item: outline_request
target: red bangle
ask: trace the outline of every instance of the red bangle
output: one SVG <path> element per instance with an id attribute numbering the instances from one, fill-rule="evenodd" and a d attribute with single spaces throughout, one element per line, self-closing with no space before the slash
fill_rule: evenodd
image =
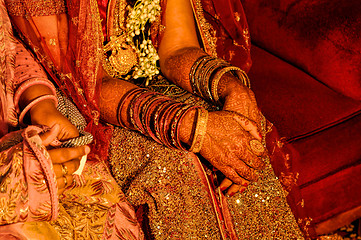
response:
<path id="1" fill-rule="evenodd" d="M 35 79 L 31 79 L 24 82 L 18 87 L 17 88 L 14 97 L 14 103 L 16 111 L 20 112 L 19 105 L 19 100 L 22 94 L 30 87 L 36 85 L 43 85 L 49 87 L 55 97 L 56 95 L 56 91 L 54 86 L 49 80 L 34 78 Z"/>
<path id="2" fill-rule="evenodd" d="M 33 100 L 24 108 L 20 114 L 19 119 L 19 121 L 22 125 L 23 121 L 23 120 L 27 112 L 34 106 L 40 102 L 45 100 L 49 99 L 54 101 L 55 105 L 57 105 L 58 101 L 56 97 L 57 96 L 51 95 L 43 95 Z"/>
<path id="3" fill-rule="evenodd" d="M 183 118 L 186 114 L 187 112 L 197 107 L 198 106 L 184 105 L 176 114 L 174 117 L 170 126 L 171 126 L 170 133 L 172 142 L 175 147 L 182 150 L 187 150 L 181 143 L 179 139 L 179 129 L 180 123 Z"/>
<path id="4" fill-rule="evenodd" d="M 121 113 L 123 110 L 124 105 L 127 101 L 130 98 L 135 94 L 140 91 L 141 91 L 145 90 L 141 88 L 135 88 L 126 93 L 120 101 L 120 103 L 117 110 L 117 119 L 119 126 L 126 128 L 126 124 L 122 121 L 121 117 Z"/>

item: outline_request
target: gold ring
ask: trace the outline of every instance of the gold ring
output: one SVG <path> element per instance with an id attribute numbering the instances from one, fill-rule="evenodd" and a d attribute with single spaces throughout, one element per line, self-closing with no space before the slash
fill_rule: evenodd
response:
<path id="1" fill-rule="evenodd" d="M 62 163 L 61 165 L 62 171 L 62 172 L 64 176 L 68 174 L 68 169 L 66 165 Z"/>
<path id="2" fill-rule="evenodd" d="M 257 155 L 261 155 L 265 150 L 264 146 L 263 145 L 259 140 L 254 139 L 250 141 L 250 147 L 252 152 Z"/>
<path id="3" fill-rule="evenodd" d="M 66 176 L 65 175 L 63 176 L 64 182 L 64 188 L 67 186 L 68 182 Z"/>

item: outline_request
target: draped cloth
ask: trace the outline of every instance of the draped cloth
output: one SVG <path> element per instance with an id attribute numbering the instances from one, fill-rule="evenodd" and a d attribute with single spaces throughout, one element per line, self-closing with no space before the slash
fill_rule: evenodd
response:
<path id="1" fill-rule="evenodd" d="M 0 114 L 1 118 L 0 147 L 0 239 L 117 239 L 122 237 L 128 239 L 143 239 L 143 234 L 136 219 L 134 210 L 126 200 L 124 194 L 117 185 L 104 162 L 100 161 L 90 161 L 85 165 L 82 175 L 76 175 L 62 195 L 58 196 L 58 188 L 51 158 L 42 142 L 40 134 L 49 129 L 44 126 L 20 125 L 18 120 L 20 111 L 18 105 L 19 96 L 28 87 L 36 85 L 44 85 L 50 88 L 55 94 L 55 88 L 42 68 L 24 46 L 13 35 L 10 21 L 3 0 L 0 0 L 0 62 L 1 79 L 0 86 Z M 56 62 L 57 57 L 51 60 Z M 32 45 L 36 51 L 36 46 Z"/>
<path id="2" fill-rule="evenodd" d="M 104 161 L 108 159 L 113 175 L 129 201 L 138 208 L 138 214 L 149 239 L 300 239 L 304 239 L 301 232 L 286 200 L 287 192 L 295 190 L 296 175 L 287 163 L 290 155 L 273 130 L 272 125 L 265 120 L 263 131 L 268 134 L 267 145 L 271 156 L 267 161 L 267 167 L 260 175 L 260 180 L 250 185 L 243 194 L 238 193 L 227 199 L 217 188 L 219 175 L 201 157 L 191 153 L 169 149 L 136 132 L 120 128 L 113 128 L 101 122 L 98 105 L 101 82 L 103 73 L 101 65 L 104 58 L 102 45 L 106 40 L 108 11 L 108 7 L 119 0 L 67 0 L 66 2 L 57 0 L 6 0 L 8 10 L 19 33 L 57 86 L 75 103 L 88 122 L 86 130 L 95 136 L 90 159 Z M 251 66 L 249 30 L 240 1 L 226 0 L 193 0 L 192 5 L 203 49 L 211 55 L 220 57 L 248 71 Z M 288 200 L 295 212 L 303 230 L 307 233 L 308 220 L 302 216 L 301 199 L 295 198 Z M 151 28 L 151 37 L 157 48 L 162 38 L 162 13 L 159 20 L 155 22 Z M 192 104 L 209 105 L 191 96 L 184 101 Z M 276 177 L 270 163 L 275 161 L 280 178 Z M 165 7 L 166 1 L 162 1 L 161 6 Z M 66 207 L 72 208 L 69 201 Z M 166 79 L 158 78 L 168 84 Z"/>

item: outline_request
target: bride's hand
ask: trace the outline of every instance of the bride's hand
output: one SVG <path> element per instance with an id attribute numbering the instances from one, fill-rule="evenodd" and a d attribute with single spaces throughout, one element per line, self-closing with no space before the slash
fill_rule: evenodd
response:
<path id="1" fill-rule="evenodd" d="M 232 75 L 226 73 L 220 83 L 219 89 L 220 89 L 219 93 L 223 103 L 223 110 L 232 111 L 240 114 L 246 117 L 251 120 L 252 129 L 251 134 L 255 137 L 261 136 L 260 133 L 262 115 L 259 110 L 257 104 L 255 96 L 252 90 L 245 86 L 236 78 Z"/>
<path id="2" fill-rule="evenodd" d="M 262 116 L 258 108 L 254 93 L 247 87 L 242 84 L 232 75 L 226 74 L 221 84 L 223 85 L 220 94 L 222 98 L 224 103 L 223 110 L 233 111 L 247 117 L 251 120 L 248 127 L 250 132 L 255 139 L 262 140 L 262 135 L 260 134 L 261 122 Z M 230 196 L 234 195 L 237 191 L 243 192 L 248 184 L 246 181 L 243 185 L 235 184 L 227 178 L 222 181 L 219 187 L 223 191 L 228 189 L 227 194 Z"/>
<path id="3" fill-rule="evenodd" d="M 234 112 L 222 111 L 218 111 L 216 112 L 210 112 L 208 121 L 206 134 L 200 153 L 207 160 L 216 168 L 222 172 L 229 180 L 236 184 L 246 186 L 249 181 L 257 181 L 257 176 L 256 171 L 264 167 L 264 163 L 261 157 L 265 154 L 265 150 L 260 141 L 260 137 L 256 138 L 251 133 L 253 130 L 251 123 L 247 118 Z"/>

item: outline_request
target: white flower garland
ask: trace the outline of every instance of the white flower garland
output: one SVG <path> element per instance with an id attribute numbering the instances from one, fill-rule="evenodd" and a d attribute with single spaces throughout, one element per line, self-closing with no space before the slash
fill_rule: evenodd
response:
<path id="1" fill-rule="evenodd" d="M 146 39 L 145 32 L 145 24 L 154 22 L 160 14 L 160 0 L 137 0 L 133 8 L 129 7 L 129 13 L 126 26 L 127 30 L 127 37 L 126 41 L 130 44 L 135 44 L 136 52 L 138 56 L 139 62 L 138 66 L 135 67 L 134 72 L 134 77 L 135 79 L 143 77 L 147 78 L 147 84 L 153 75 L 159 74 L 159 69 L 156 62 L 160 59 L 150 39 Z M 142 34 L 143 41 L 140 44 L 138 41 L 134 43 L 133 38 Z"/>

